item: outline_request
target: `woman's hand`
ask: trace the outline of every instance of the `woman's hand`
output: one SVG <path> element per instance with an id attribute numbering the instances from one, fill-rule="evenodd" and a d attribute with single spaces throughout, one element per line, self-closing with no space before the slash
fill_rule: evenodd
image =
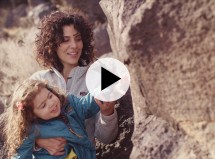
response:
<path id="1" fill-rule="evenodd" d="M 107 116 L 112 115 L 114 112 L 114 107 L 116 103 L 115 101 L 111 102 L 103 102 L 95 98 L 94 98 L 96 102 L 100 108 L 100 112 L 104 115 Z"/>
<path id="2" fill-rule="evenodd" d="M 40 147 L 46 149 L 49 153 L 50 155 L 59 156 L 64 154 L 65 153 L 64 149 L 66 142 L 67 141 L 63 138 L 59 137 L 58 138 L 54 138 L 42 139 L 38 139 L 36 140 L 36 144 Z"/>

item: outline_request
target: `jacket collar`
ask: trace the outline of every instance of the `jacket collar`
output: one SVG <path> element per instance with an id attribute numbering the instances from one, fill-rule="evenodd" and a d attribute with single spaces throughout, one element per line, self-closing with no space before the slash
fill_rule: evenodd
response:
<path id="1" fill-rule="evenodd" d="M 76 77 L 76 79 L 78 79 L 85 75 L 87 71 L 90 66 L 90 65 L 86 66 L 77 66 L 72 69 L 69 75 L 69 77 L 71 77 L 75 75 Z M 63 78 L 63 77 L 59 71 L 53 67 L 51 69 L 53 70 L 53 74 L 54 73 L 61 78 Z"/>

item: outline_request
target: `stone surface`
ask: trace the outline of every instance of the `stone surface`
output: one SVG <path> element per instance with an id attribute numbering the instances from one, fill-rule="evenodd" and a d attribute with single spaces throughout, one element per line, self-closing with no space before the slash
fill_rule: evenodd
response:
<path id="1" fill-rule="evenodd" d="M 109 40 L 109 36 L 107 32 L 106 25 L 107 24 L 102 24 L 100 25 L 99 25 L 96 27 L 95 28 L 93 32 L 94 32 L 95 46 L 95 54 L 98 58 L 99 57 L 104 54 L 107 53 L 111 52 L 111 49 Z"/>
<path id="2" fill-rule="evenodd" d="M 96 21 L 102 23 L 106 22 L 106 18 L 99 4 L 99 0 L 77 0 L 79 1 L 75 0 L 63 0 L 66 2 L 63 2 L 67 4 L 71 7 L 76 8 L 80 10 L 85 13 L 88 18 L 90 22 L 94 22 Z"/>
<path id="3" fill-rule="evenodd" d="M 211 0 L 198 0 L 194 1 L 178 0 L 171 1 L 165 0 L 158 1 L 152 0 L 147 0 L 143 1 L 137 0 L 132 1 L 126 0 L 117 1 L 101 0 L 100 4 L 108 20 L 108 31 L 113 52 L 121 60 L 128 64 L 132 79 L 132 84 L 131 88 L 133 103 L 135 124 L 135 128 L 132 141 L 134 145 L 130 158 L 153 159 L 197 158 L 210 159 L 215 158 L 215 153 L 214 149 L 215 141 L 214 137 L 215 133 L 214 129 L 215 113 L 214 108 L 215 102 L 214 98 L 215 94 L 215 42 L 215 24 L 215 1 Z M 147 122 L 152 115 L 154 122 Z M 164 128 L 169 133 L 164 133 Z"/>

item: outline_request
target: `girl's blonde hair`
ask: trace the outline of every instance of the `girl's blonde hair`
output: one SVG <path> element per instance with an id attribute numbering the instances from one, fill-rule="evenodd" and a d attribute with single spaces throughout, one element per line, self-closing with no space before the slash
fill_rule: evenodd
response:
<path id="1" fill-rule="evenodd" d="M 6 141 L 5 145 L 8 151 L 8 156 L 11 157 L 15 155 L 16 151 L 20 146 L 22 143 L 24 138 L 28 136 L 32 125 L 33 124 L 37 123 L 38 118 L 34 115 L 33 110 L 33 101 L 36 96 L 41 90 L 42 88 L 46 88 L 52 92 L 54 94 L 60 99 L 61 104 L 63 104 L 65 100 L 65 96 L 61 93 L 59 91 L 56 87 L 52 87 L 47 84 L 48 83 L 44 81 L 34 80 L 26 80 L 14 91 L 9 108 L 8 108 L 6 113 L 7 117 L 4 129 L 4 133 L 5 135 Z"/>

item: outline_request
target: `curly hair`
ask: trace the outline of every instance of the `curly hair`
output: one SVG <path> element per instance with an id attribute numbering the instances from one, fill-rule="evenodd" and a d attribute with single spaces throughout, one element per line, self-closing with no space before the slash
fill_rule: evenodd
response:
<path id="1" fill-rule="evenodd" d="M 57 56 L 56 50 L 63 41 L 63 26 L 68 25 L 74 25 L 74 28 L 80 33 L 83 44 L 83 47 L 81 55 L 79 60 L 78 63 L 81 67 L 87 65 L 94 60 L 94 55 L 93 51 L 94 47 L 93 42 L 94 41 L 93 34 L 92 26 L 86 22 L 82 16 L 75 12 L 70 10 L 66 10 L 68 11 L 55 11 L 44 17 L 41 21 L 40 31 L 36 38 L 35 42 L 36 44 L 36 59 L 39 64 L 47 68 L 55 67 L 60 73 L 63 69 L 63 66 L 59 59 L 58 54 Z"/>
<path id="2" fill-rule="evenodd" d="M 49 90 L 58 97 L 62 105 L 65 101 L 65 97 L 58 89 L 54 87 L 50 87 L 45 81 L 31 80 L 26 80 L 14 91 L 10 105 L 6 112 L 7 117 L 5 126 L 4 127 L 4 135 L 6 139 L 5 145 L 8 151 L 8 156 L 11 157 L 15 155 L 17 149 L 19 148 L 23 141 L 25 137 L 29 135 L 31 128 L 32 125 L 38 122 L 38 118 L 34 115 L 33 110 L 33 101 L 38 93 L 40 92 L 42 88 L 46 88 Z M 17 102 L 21 103 L 23 107 L 23 109 L 18 109 L 17 104 Z"/>

